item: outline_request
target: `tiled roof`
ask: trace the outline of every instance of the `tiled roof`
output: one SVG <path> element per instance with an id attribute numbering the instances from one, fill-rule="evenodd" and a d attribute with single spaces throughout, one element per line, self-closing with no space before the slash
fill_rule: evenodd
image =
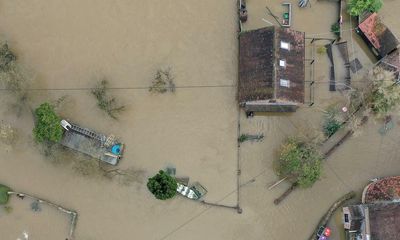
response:
<path id="1" fill-rule="evenodd" d="M 392 32 L 388 29 L 386 25 L 382 23 L 380 17 L 375 13 L 373 13 L 358 25 L 359 28 L 374 48 L 378 50 L 380 56 L 383 57 L 395 49 L 396 49 L 399 44 L 399 42 Z"/>
<path id="2" fill-rule="evenodd" d="M 389 177 L 381 179 L 368 185 L 367 187 L 363 198 L 365 203 L 371 203 L 383 201 L 387 201 L 400 200 L 400 176 L 397 176 L 393 177 Z"/>
<path id="3" fill-rule="evenodd" d="M 303 103 L 304 101 L 304 87 L 305 37 L 304 33 L 288 29 L 278 29 L 274 27 L 268 27 L 241 33 L 239 39 L 240 44 L 239 55 L 239 81 L 238 94 L 239 102 L 244 102 L 275 99 Z M 280 79 L 289 80 L 289 87 L 284 87 L 280 86 Z M 289 44 L 289 50 L 280 48 L 281 41 Z M 286 62 L 282 68 L 279 63 L 280 59 Z"/>

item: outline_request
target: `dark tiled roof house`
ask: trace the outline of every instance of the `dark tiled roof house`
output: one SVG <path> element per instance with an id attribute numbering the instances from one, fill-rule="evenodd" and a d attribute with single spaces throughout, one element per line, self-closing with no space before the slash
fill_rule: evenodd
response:
<path id="1" fill-rule="evenodd" d="M 358 27 L 358 31 L 366 42 L 371 48 L 373 52 L 379 59 L 384 57 L 396 49 L 399 44 L 399 42 L 396 37 L 385 24 L 383 24 L 380 18 L 376 13 L 372 13 L 372 14 L 364 16 L 360 19 L 361 21 Z"/>
<path id="2" fill-rule="evenodd" d="M 380 60 L 377 66 L 382 68 L 388 71 L 390 71 L 394 73 L 396 81 L 399 82 L 400 82 L 400 50 L 398 49 L 395 50 Z"/>
<path id="3" fill-rule="evenodd" d="M 393 176 L 380 179 L 367 185 L 364 189 L 362 196 L 362 204 L 349 206 L 343 208 L 343 213 L 344 227 L 355 239 L 368 240 L 400 240 L 400 176 Z"/>
<path id="4" fill-rule="evenodd" d="M 285 28 L 266 27 L 266 28 L 259 29 L 241 33 L 239 37 L 239 75 L 238 98 L 239 104 L 244 107 L 246 111 L 259 112 L 292 112 L 296 110 L 299 104 L 304 103 L 304 84 L 305 72 L 304 68 L 305 58 L 305 33 Z"/>
<path id="5" fill-rule="evenodd" d="M 391 202 L 387 203 L 365 204 L 348 206 L 343 208 L 344 226 L 352 235 L 356 237 L 355 239 L 366 240 L 400 240 L 400 202 Z"/>

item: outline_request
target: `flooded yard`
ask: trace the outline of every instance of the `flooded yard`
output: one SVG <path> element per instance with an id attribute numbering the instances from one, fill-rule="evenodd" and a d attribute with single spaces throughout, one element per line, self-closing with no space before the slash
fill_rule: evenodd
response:
<path id="1" fill-rule="evenodd" d="M 143 239 L 163 240 L 168 239 L 237 239 L 306 239 L 313 230 L 319 219 L 336 199 L 351 190 L 360 191 L 371 177 L 395 175 L 400 171 L 397 148 L 400 131 L 398 125 L 384 137 L 378 133 L 379 123 L 369 122 L 358 136 L 353 136 L 326 161 L 323 177 L 310 189 L 296 190 L 278 207 L 272 203 L 289 185 L 285 183 L 270 191 L 266 187 L 277 178 L 273 170 L 273 163 L 280 145 L 286 137 L 312 129 L 321 130 L 321 111 L 335 99 L 340 99 L 342 94 L 329 92 L 327 56 L 316 56 L 315 103 L 313 107 L 304 106 L 293 115 L 265 115 L 247 119 L 236 105 L 238 55 L 236 1 L 186 0 L 110 1 L 72 0 L 68 1 L 18 0 L 14 1 L 0 1 L 0 36 L 7 41 L 21 63 L 32 76 L 30 96 L 32 109 L 44 101 L 53 100 L 66 95 L 66 100 L 60 111 L 62 117 L 97 131 L 118 136 L 127 147 L 119 169 L 133 168 L 139 173 L 129 186 L 97 176 L 81 176 L 67 163 L 52 164 L 39 150 L 32 137 L 33 119 L 30 110 L 17 117 L 9 108 L 10 93 L 0 91 L 0 119 L 11 123 L 18 128 L 19 140 L 13 149 L 0 148 L 0 182 L 16 190 L 34 194 L 75 210 L 79 213 L 76 234 L 76 240 Z M 264 142 L 244 143 L 239 150 L 241 170 L 240 183 L 240 203 L 244 213 L 240 214 L 230 209 L 211 207 L 179 197 L 165 201 L 156 200 L 146 188 L 147 179 L 159 170 L 171 165 L 177 167 L 177 176 L 187 176 L 205 186 L 209 190 L 205 200 L 233 206 L 237 204 L 237 138 L 239 121 L 241 125 L 241 133 L 264 134 Z M 32 239 L 64 239 L 69 229 L 67 217 L 46 209 L 38 213 L 31 212 L 28 203 L 12 197 L 13 212 L 6 214 L 0 213 L 0 235 L 6 239 L 22 238 L 22 232 L 27 231 Z M 293 0 L 293 28 L 305 32 L 309 36 L 325 35 L 331 37 L 330 26 L 336 19 L 333 2 L 311 1 L 312 8 L 299 9 Z M 104 76 L 114 88 L 110 93 L 127 107 L 118 120 L 112 119 L 96 107 L 96 101 L 90 94 L 90 88 Z M 170 67 L 175 78 L 176 92 L 157 95 L 148 92 L 148 88 L 157 69 Z M 243 28 L 247 30 L 267 26 L 262 17 L 271 22 L 271 17 L 266 15 L 265 0 L 248 1 L 249 19 Z M 355 43 L 350 51 L 351 59 L 357 54 L 366 68 L 372 63 Z M 281 6 L 267 1 L 272 11 L 277 11 Z M 333 232 L 333 239 L 340 239 L 339 229 Z M 67 154 L 64 158 L 76 158 L 75 154 Z M 336 225 L 341 226 L 337 216 Z"/>

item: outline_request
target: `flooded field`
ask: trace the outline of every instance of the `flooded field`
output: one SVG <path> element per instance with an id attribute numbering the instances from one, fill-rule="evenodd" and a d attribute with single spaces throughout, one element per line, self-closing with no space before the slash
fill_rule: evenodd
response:
<path id="1" fill-rule="evenodd" d="M 396 155 L 400 131 L 397 125 L 388 135 L 382 136 L 378 134 L 379 123 L 371 122 L 360 135 L 351 139 L 328 159 L 322 179 L 311 189 L 296 191 L 278 207 L 272 203 L 289 185 L 284 184 L 269 192 L 266 187 L 276 179 L 272 166 L 277 149 L 286 137 L 310 129 L 320 130 L 321 110 L 334 98 L 341 98 L 340 93 L 328 93 L 326 56 L 318 56 L 316 99 L 313 109 L 305 106 L 294 115 L 267 115 L 246 119 L 243 113 L 239 114 L 236 99 L 237 65 L 237 30 L 236 1 L 151 0 L 145 1 L 92 1 L 88 0 L 54 1 L 37 0 L 0 1 L 0 36 L 7 41 L 31 76 L 30 106 L 34 108 L 41 102 L 67 96 L 66 102 L 60 110 L 62 117 L 104 133 L 114 133 L 126 144 L 126 152 L 119 166 L 122 169 L 133 168 L 140 174 L 128 185 L 95 176 L 81 176 L 67 163 L 53 164 L 41 154 L 32 137 L 33 118 L 29 109 L 18 117 L 9 109 L 10 93 L 1 91 L 0 119 L 13 124 L 19 130 L 19 140 L 13 148 L 0 148 L 0 182 L 10 186 L 16 190 L 34 194 L 75 210 L 79 213 L 76 235 L 76 240 L 143 239 L 214 239 L 261 239 L 280 240 L 293 238 L 306 239 L 322 215 L 337 198 L 350 190 L 359 191 L 369 178 L 398 174 L 400 169 Z M 230 209 L 210 207 L 178 197 L 167 201 L 157 201 L 148 191 L 145 185 L 148 177 L 169 165 L 177 167 L 177 176 L 189 176 L 192 181 L 198 181 L 208 189 L 207 201 L 234 206 L 237 202 L 236 182 L 237 168 L 237 126 L 240 120 L 242 133 L 265 134 L 265 140 L 260 143 L 244 143 L 240 149 L 241 177 L 240 203 L 244 213 L 240 214 Z M 32 239 L 64 239 L 69 227 L 67 217 L 46 209 L 32 214 L 28 202 L 13 198 L 11 204 L 14 210 L 9 214 L 0 213 L 0 233 L 3 239 L 22 239 L 22 232 L 27 231 Z M 312 35 L 329 32 L 331 23 L 336 20 L 335 11 L 330 11 L 332 3 L 312 1 L 312 8 L 300 10 L 294 5 L 294 28 Z M 127 108 L 118 121 L 112 119 L 98 109 L 89 89 L 95 82 L 105 76 L 113 87 L 118 88 L 111 92 Z M 171 67 L 177 88 L 175 93 L 150 94 L 147 89 L 157 69 Z M 249 21 L 244 27 L 250 29 L 265 26 L 265 1 L 248 1 Z M 80 157 L 73 154 L 65 154 L 64 159 Z M 335 231 L 333 239 L 339 239 L 339 232 Z M 351 54 L 363 54 L 356 48 Z M 279 5 L 271 4 L 271 9 L 278 9 Z M 368 58 L 361 57 L 364 63 L 368 65 Z"/>

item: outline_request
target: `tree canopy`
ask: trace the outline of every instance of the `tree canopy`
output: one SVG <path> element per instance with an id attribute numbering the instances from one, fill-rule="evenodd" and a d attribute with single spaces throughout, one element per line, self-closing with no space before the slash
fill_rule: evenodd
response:
<path id="1" fill-rule="evenodd" d="M 321 154 L 317 151 L 315 147 L 309 144 L 300 141 L 294 138 L 289 138 L 286 143 L 282 146 L 279 158 L 277 171 L 279 176 L 286 177 L 293 182 L 298 183 L 300 187 L 311 187 L 319 178 L 321 174 L 322 166 L 322 158 Z"/>
<path id="2" fill-rule="evenodd" d="M 348 4 L 348 11 L 351 16 L 358 16 L 367 11 L 370 12 L 376 12 L 381 8 L 383 4 L 381 0 L 350 0 Z"/>
<path id="3" fill-rule="evenodd" d="M 148 181 L 147 186 L 150 192 L 152 192 L 157 199 L 164 200 L 174 197 L 176 193 L 177 185 L 176 179 L 173 177 L 164 172 L 164 171 L 160 170 L 156 175 L 148 179 Z"/>
<path id="4" fill-rule="evenodd" d="M 8 187 L 4 185 L 0 184 L 0 205 L 2 205 L 7 204 L 9 197 L 8 192 L 12 190 Z"/>
<path id="5" fill-rule="evenodd" d="M 373 70 L 371 79 L 372 81 L 372 88 L 371 93 L 369 97 L 369 101 L 372 112 L 379 118 L 384 117 L 398 105 L 400 101 L 400 86 L 395 81 L 394 74 L 379 67 L 378 67 Z"/>
<path id="6" fill-rule="evenodd" d="M 38 107 L 35 111 L 36 123 L 35 127 L 33 131 L 35 139 L 39 142 L 49 141 L 52 142 L 56 142 L 60 141 L 62 136 L 63 130 L 60 123 L 61 120 L 59 116 L 55 113 L 54 108 L 50 103 L 46 102 Z"/>

